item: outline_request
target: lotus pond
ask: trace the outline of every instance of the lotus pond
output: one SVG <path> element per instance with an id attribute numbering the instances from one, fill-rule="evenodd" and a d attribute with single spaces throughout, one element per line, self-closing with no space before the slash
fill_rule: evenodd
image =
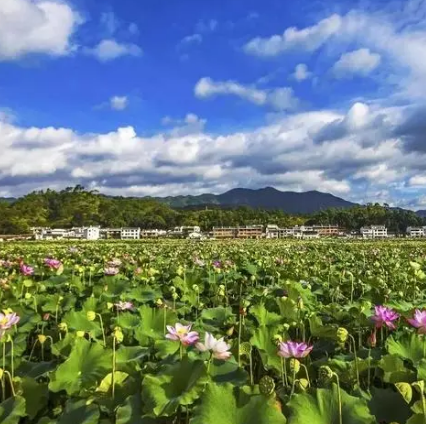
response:
<path id="1" fill-rule="evenodd" d="M 185 241 L 139 242 L 53 243 L 4 244 L 0 249 L 0 402 L 0 423 L 63 424 L 283 424 L 369 424 L 375 423 L 426 424 L 426 243 L 420 241 L 348 242 L 247 241 L 193 243 Z"/>

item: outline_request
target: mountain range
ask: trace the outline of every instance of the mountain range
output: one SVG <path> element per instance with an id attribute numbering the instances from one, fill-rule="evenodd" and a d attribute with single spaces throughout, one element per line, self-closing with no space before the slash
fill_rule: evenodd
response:
<path id="1" fill-rule="evenodd" d="M 240 206 L 248 206 L 254 208 L 281 210 L 288 213 L 295 214 L 307 214 L 332 207 L 337 208 L 349 208 L 355 206 L 356 204 L 330 194 L 317 191 L 300 192 L 283 192 L 271 187 L 254 190 L 252 189 L 236 188 L 219 195 L 209 194 L 181 196 L 155 197 L 151 198 L 166 204 L 173 208 L 191 208 L 207 206 L 233 207 Z"/>
<path id="2" fill-rule="evenodd" d="M 270 210 L 279 210 L 291 214 L 310 214 L 328 208 L 350 208 L 358 204 L 343 199 L 334 195 L 317 191 L 298 192 L 286 191 L 280 191 L 272 187 L 266 187 L 259 189 L 254 189 L 236 188 L 218 195 L 208 193 L 199 195 L 182 195 L 162 197 L 154 197 L 148 196 L 143 198 L 158 201 L 176 209 L 197 209 L 205 207 L 214 207 L 233 208 L 239 206 L 245 206 Z M 12 197 L 4 198 L 0 197 L 0 201 L 12 203 L 18 199 Z M 420 210 L 415 213 L 422 217 L 426 217 L 426 210 Z"/>

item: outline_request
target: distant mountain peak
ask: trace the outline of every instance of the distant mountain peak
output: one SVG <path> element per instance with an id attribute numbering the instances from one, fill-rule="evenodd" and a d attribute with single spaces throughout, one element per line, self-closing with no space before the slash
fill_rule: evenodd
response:
<path id="1" fill-rule="evenodd" d="M 288 213 L 296 213 L 307 214 L 332 207 L 339 208 L 348 208 L 356 205 L 355 204 L 328 193 L 324 193 L 317 191 L 300 192 L 284 191 L 277 190 L 276 188 L 268 186 L 263 188 L 256 189 L 240 188 L 235 188 L 221 194 L 217 195 L 207 193 L 197 196 L 170 196 L 163 198 L 155 198 L 161 202 L 166 203 L 172 207 L 176 208 L 197 207 L 212 205 L 227 207 L 248 206 L 253 208 L 281 210 Z"/>

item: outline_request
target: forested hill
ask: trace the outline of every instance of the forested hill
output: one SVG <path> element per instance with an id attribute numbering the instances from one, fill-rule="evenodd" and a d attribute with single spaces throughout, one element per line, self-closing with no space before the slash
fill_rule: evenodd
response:
<path id="1" fill-rule="evenodd" d="M 310 214 L 301 215 L 289 214 L 279 210 L 269 210 L 244 206 L 225 208 L 220 206 L 199 208 L 195 210 L 175 209 L 166 204 L 153 199 L 143 198 L 108 197 L 95 192 L 87 191 L 81 185 L 57 192 L 52 190 L 35 192 L 13 201 L 0 201 L 0 234 L 28 233 L 31 226 L 49 226 L 59 228 L 88 225 L 100 225 L 104 227 L 113 227 L 132 226 L 144 228 L 170 228 L 181 225 L 200 225 L 203 230 L 209 230 L 214 226 L 230 226 L 254 224 L 276 224 L 283 227 L 306 223 L 337 224 L 348 229 L 359 229 L 362 225 L 385 224 L 390 231 L 404 232 L 408 225 L 424 225 L 425 219 L 417 216 L 414 212 L 400 209 L 392 209 L 378 205 L 356 206 L 349 208 L 331 208 Z"/>

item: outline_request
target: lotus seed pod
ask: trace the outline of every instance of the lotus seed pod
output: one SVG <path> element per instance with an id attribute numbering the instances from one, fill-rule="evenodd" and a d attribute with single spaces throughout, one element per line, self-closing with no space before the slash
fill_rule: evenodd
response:
<path id="1" fill-rule="evenodd" d="M 285 323 L 283 326 L 284 330 L 287 331 L 289 330 L 290 326 L 288 323 Z"/>
<path id="2" fill-rule="evenodd" d="M 114 336 L 117 342 L 120 343 L 124 340 L 124 336 L 120 327 L 115 327 L 114 332 Z"/>
<path id="3" fill-rule="evenodd" d="M 28 292 L 25 294 L 25 299 L 28 300 L 32 298 L 32 294 Z"/>
<path id="4" fill-rule="evenodd" d="M 223 297 L 225 296 L 225 292 L 224 289 L 219 289 L 218 294 L 218 296 Z"/>
<path id="5" fill-rule="evenodd" d="M 289 367 L 291 371 L 297 374 L 299 372 L 300 368 L 300 363 L 297 359 L 293 358 L 291 358 L 289 362 Z"/>
<path id="6" fill-rule="evenodd" d="M 416 390 L 420 394 L 424 392 L 425 384 L 423 380 L 419 380 L 421 381 L 417 381 L 413 383 L 412 384 L 412 385 Z"/>
<path id="7" fill-rule="evenodd" d="M 408 383 L 404 382 L 398 382 L 400 383 L 395 383 L 395 386 L 400 394 L 401 394 L 406 403 L 408 404 L 411 402 L 413 394 L 412 386 Z"/>
<path id="8" fill-rule="evenodd" d="M 276 333 L 273 337 L 273 341 L 277 346 L 281 341 L 282 343 L 283 339 L 281 335 L 277 334 Z"/>
<path id="9" fill-rule="evenodd" d="M 67 331 L 68 329 L 67 324 L 62 322 L 63 323 L 58 324 L 58 326 L 59 330 L 63 331 Z"/>
<path id="10" fill-rule="evenodd" d="M 274 392 L 275 388 L 275 383 L 272 377 L 266 375 L 264 376 L 263 376 L 259 382 L 259 387 L 260 393 L 266 396 L 270 395 Z"/>
<path id="11" fill-rule="evenodd" d="M 321 366 L 319 369 L 319 378 L 324 381 L 328 381 L 332 379 L 334 374 L 332 370 L 329 366 Z"/>
<path id="12" fill-rule="evenodd" d="M 290 324 L 291 327 L 296 327 L 297 326 L 297 322 L 296 321 L 292 321 Z"/>
<path id="13" fill-rule="evenodd" d="M 85 332 L 80 330 L 81 331 L 77 331 L 76 333 L 77 337 L 82 338 L 85 336 Z"/>
<path id="14" fill-rule="evenodd" d="M 96 313 L 93 311 L 88 311 L 86 315 L 87 319 L 90 321 L 94 321 L 96 318 Z"/>
<path id="15" fill-rule="evenodd" d="M 157 299 L 156 304 L 158 306 L 162 306 L 163 304 L 163 303 L 162 299 Z"/>
<path id="16" fill-rule="evenodd" d="M 45 292 L 46 290 L 46 286 L 43 284 L 39 284 L 38 287 L 38 291 L 41 292 Z"/>
<path id="17" fill-rule="evenodd" d="M 39 335 L 38 336 L 38 340 L 40 344 L 44 344 L 46 342 L 47 338 L 45 335 L 41 334 Z"/>
<path id="18" fill-rule="evenodd" d="M 309 383 L 307 379 L 306 379 L 303 378 L 296 381 L 297 388 L 301 391 L 306 391 L 309 387 Z"/>
<path id="19" fill-rule="evenodd" d="M 202 309 L 203 309 L 205 305 L 203 304 L 205 303 L 200 302 L 199 304 L 199 308 Z"/>
<path id="20" fill-rule="evenodd" d="M 192 286 L 192 289 L 197 292 L 199 292 L 199 286 L 195 284 Z"/>
<path id="21" fill-rule="evenodd" d="M 338 343 L 344 344 L 348 339 L 349 334 L 347 330 L 345 328 L 341 327 L 339 327 L 336 332 L 337 340 L 340 342 Z"/>
<path id="22" fill-rule="evenodd" d="M 220 286 L 219 284 L 219 288 L 223 290 L 225 289 L 225 285 L 221 284 Z"/>
<path id="23" fill-rule="evenodd" d="M 240 356 L 244 356 L 242 355 L 248 356 L 250 355 L 252 348 L 250 343 L 248 342 L 242 342 L 240 346 Z"/>
<path id="24" fill-rule="evenodd" d="M 173 286 L 170 287 L 170 292 L 173 293 L 177 292 L 176 291 L 176 288 Z"/>
<path id="25" fill-rule="evenodd" d="M 179 297 L 178 293 L 177 292 L 173 292 L 175 293 L 172 293 L 172 298 L 173 300 L 177 300 Z"/>
<path id="26" fill-rule="evenodd" d="M 114 305 L 113 303 L 107 302 L 107 309 L 111 309 L 115 306 Z"/>

